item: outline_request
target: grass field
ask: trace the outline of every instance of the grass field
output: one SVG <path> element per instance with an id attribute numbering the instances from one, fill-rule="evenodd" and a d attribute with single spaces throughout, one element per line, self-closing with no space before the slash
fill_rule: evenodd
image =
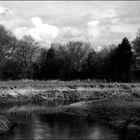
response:
<path id="1" fill-rule="evenodd" d="M 66 81 L 68 82 L 62 81 L 39 81 L 25 80 L 22 80 L 18 81 L 6 81 L 0 82 L 0 104 L 8 103 L 27 102 L 38 102 L 43 100 L 47 101 L 52 100 L 78 101 L 91 100 L 97 100 L 111 97 L 113 95 L 118 94 L 118 95 L 123 93 L 124 92 L 129 92 L 131 93 L 133 89 L 134 90 L 136 91 L 135 96 L 139 96 L 138 92 L 137 92 L 140 88 L 140 84 L 136 83 L 107 83 L 98 81 L 94 81 L 88 80 L 82 81 L 76 80 L 78 81 Z"/>

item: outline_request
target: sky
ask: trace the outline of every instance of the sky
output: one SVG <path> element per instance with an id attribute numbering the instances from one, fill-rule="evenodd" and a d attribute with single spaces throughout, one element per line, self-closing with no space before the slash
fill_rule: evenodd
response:
<path id="1" fill-rule="evenodd" d="M 117 44 L 121 42 L 124 37 L 128 37 L 130 41 L 134 39 L 137 33 L 140 28 L 140 1 L 6 1 L 0 1 L 0 24 L 4 24 L 6 28 L 10 30 L 15 34 L 17 38 L 21 39 L 20 38 L 25 35 L 31 35 L 35 39 L 40 42 L 41 46 L 48 47 L 50 43 L 55 42 L 64 43 L 70 41 L 86 41 L 90 42 L 95 49 L 99 50 L 111 44 Z"/>

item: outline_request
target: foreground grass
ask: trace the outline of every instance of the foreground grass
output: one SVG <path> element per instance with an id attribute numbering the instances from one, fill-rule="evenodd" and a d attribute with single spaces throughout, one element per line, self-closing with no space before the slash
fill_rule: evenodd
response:
<path id="1" fill-rule="evenodd" d="M 88 80 L 84 81 L 78 81 L 80 80 L 74 81 L 66 81 L 68 82 L 62 81 L 39 81 L 25 80 L 21 80 L 19 81 L 6 81 L 0 82 L 0 104 L 8 103 L 29 102 L 49 101 L 57 100 L 74 101 L 94 100 L 105 99 L 103 98 L 108 98 L 115 94 L 119 94 L 123 92 L 129 92 L 134 88 L 139 88 L 140 84 L 117 83 L 99 83 L 95 81 Z"/>

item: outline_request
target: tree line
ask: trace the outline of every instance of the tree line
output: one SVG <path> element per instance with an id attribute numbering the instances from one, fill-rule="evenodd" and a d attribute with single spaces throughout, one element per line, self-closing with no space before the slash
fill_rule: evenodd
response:
<path id="1" fill-rule="evenodd" d="M 95 51 L 90 43 L 81 41 L 72 41 L 65 43 L 52 43 L 48 49 L 41 47 L 39 43 L 30 36 L 27 35 L 22 37 L 21 39 L 17 39 L 13 33 L 5 28 L 3 25 L 0 25 L 0 79 L 4 80 L 31 79 L 45 80 L 52 79 L 69 80 L 78 79 L 104 79 L 108 81 L 127 82 L 134 80 L 139 80 L 140 76 L 140 30 L 132 42 L 131 42 L 125 37 L 123 38 L 121 43 L 117 45 L 112 45 L 99 51 Z"/>

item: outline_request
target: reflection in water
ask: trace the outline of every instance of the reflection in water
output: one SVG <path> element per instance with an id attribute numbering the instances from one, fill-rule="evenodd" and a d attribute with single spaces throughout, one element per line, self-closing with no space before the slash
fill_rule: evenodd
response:
<path id="1" fill-rule="evenodd" d="M 52 105 L 52 106 L 48 103 L 49 104 L 41 105 L 43 104 L 39 105 L 34 104 L 8 107 L 2 108 L 4 109 L 0 111 L 6 114 L 7 114 L 12 118 L 18 123 L 18 126 L 14 128 L 12 132 L 5 136 L 0 136 L 0 139 L 8 139 L 12 140 L 19 139 L 57 139 L 88 139 L 119 139 L 119 138 L 123 140 L 137 140 L 138 138 L 138 133 L 136 133 L 135 130 L 133 135 L 132 132 L 124 131 L 121 135 L 112 128 L 109 124 L 104 122 L 100 120 L 94 120 L 91 118 L 87 117 L 83 117 L 65 114 L 55 113 L 57 112 L 57 108 L 56 104 Z M 61 106 L 60 102 L 58 106 Z"/>
<path id="2" fill-rule="evenodd" d="M 68 139 L 69 138 L 78 138 L 95 139 L 108 139 L 110 138 L 117 139 L 119 135 L 115 134 L 114 130 L 107 125 L 102 122 L 95 122 L 92 120 L 87 118 L 74 116 L 66 115 L 58 114 L 60 115 L 46 115 L 46 117 L 42 116 L 39 118 L 44 122 L 48 122 L 49 125 L 53 131 L 52 132 L 52 138 L 60 138 L 60 139 L 64 138 Z"/>
<path id="3" fill-rule="evenodd" d="M 93 139 L 118 139 L 118 137 L 112 132 L 114 131 L 110 131 L 112 130 L 106 128 L 106 127 L 98 125 L 99 126 L 96 126 L 92 129 L 91 130 L 90 138 Z"/>
<path id="4" fill-rule="evenodd" d="M 118 134 L 108 125 L 102 122 L 98 121 L 94 121 L 89 118 L 83 117 L 79 117 L 70 115 L 58 114 L 47 114 L 43 115 L 35 115 L 29 120 L 23 123 L 24 122 L 20 122 L 18 126 L 12 131 L 14 132 L 10 134 L 5 137 L 8 138 L 15 140 L 16 139 L 44 139 L 48 138 L 59 139 L 70 139 L 74 138 L 81 139 L 118 139 Z M 0 139 L 2 138 L 1 136 Z"/>
<path id="5" fill-rule="evenodd" d="M 47 121 L 45 125 L 41 125 L 44 123 L 42 122 L 37 118 L 35 116 L 31 125 L 32 127 L 33 139 L 39 139 L 50 138 L 50 129 L 47 124 Z"/>

